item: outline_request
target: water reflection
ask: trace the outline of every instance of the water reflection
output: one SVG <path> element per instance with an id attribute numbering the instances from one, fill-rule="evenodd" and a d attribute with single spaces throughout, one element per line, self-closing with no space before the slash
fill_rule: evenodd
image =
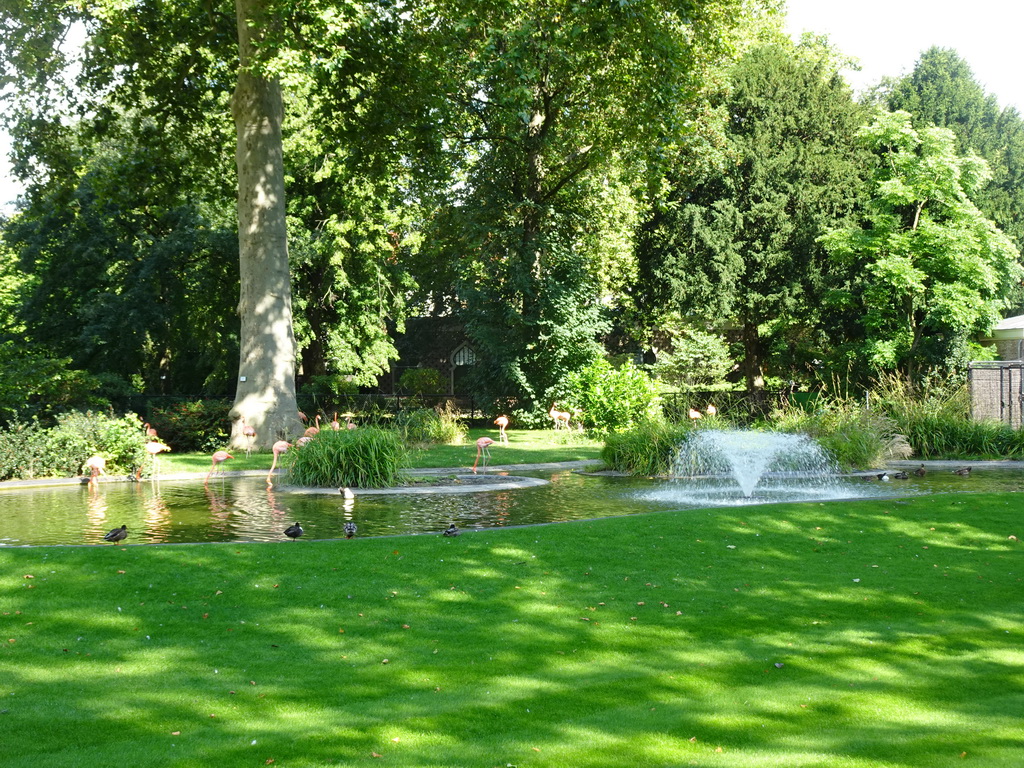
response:
<path id="1" fill-rule="evenodd" d="M 297 520 L 303 524 L 305 540 L 343 538 L 345 522 L 357 523 L 359 537 L 426 533 L 439 534 L 452 522 L 464 529 L 556 522 L 684 508 L 715 506 L 709 498 L 686 500 L 675 494 L 664 494 L 665 484 L 638 478 L 596 477 L 564 471 L 519 473 L 551 480 L 550 484 L 527 488 L 456 494 L 357 495 L 349 499 L 338 493 L 320 496 L 290 493 L 281 486 L 268 487 L 264 477 L 222 479 L 205 485 L 202 480 L 143 483 L 105 483 L 91 490 L 86 485 L 0 491 L 0 547 L 33 544 L 102 544 L 105 532 L 113 526 L 128 525 L 128 543 L 234 541 L 285 541 L 283 530 Z M 953 491 L 1019 491 L 1024 473 L 1013 470 L 976 470 L 969 479 L 946 473 L 929 473 L 928 477 L 886 483 L 845 480 L 838 497 L 900 495 Z"/>

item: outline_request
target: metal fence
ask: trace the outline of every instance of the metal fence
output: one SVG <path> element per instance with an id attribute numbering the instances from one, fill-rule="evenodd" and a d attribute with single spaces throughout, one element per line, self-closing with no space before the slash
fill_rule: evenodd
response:
<path id="1" fill-rule="evenodd" d="M 970 363 L 968 375 L 971 403 L 971 418 L 977 421 L 993 419 L 1008 424 L 1016 429 L 1021 427 L 1024 401 L 1024 361 L 979 361 Z"/>

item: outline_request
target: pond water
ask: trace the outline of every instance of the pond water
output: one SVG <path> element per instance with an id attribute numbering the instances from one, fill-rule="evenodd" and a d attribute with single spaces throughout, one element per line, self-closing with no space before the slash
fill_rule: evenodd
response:
<path id="1" fill-rule="evenodd" d="M 128 525 L 128 543 L 167 543 L 284 540 L 283 530 L 294 521 L 301 522 L 307 539 L 342 538 L 344 522 L 356 522 L 359 536 L 438 533 L 453 522 L 466 529 L 524 525 L 646 513 L 663 510 L 810 499 L 773 486 L 768 477 L 751 499 L 737 499 L 733 489 L 705 487 L 697 494 L 686 480 L 669 483 L 639 478 L 596 476 L 566 470 L 537 472 L 517 471 L 516 475 L 546 478 L 548 485 L 468 493 L 361 495 L 347 501 L 341 494 L 315 495 L 289 492 L 280 485 L 270 490 L 262 477 L 213 478 L 207 487 L 201 480 L 101 484 L 95 492 L 82 485 L 0 490 L 0 546 L 75 544 L 103 544 L 103 535 L 115 526 Z M 847 498 L 972 491 L 1016 491 L 1024 487 L 1024 472 L 1017 470 L 975 470 L 970 478 L 957 477 L 946 471 L 930 472 L 927 477 L 883 483 L 843 477 L 826 498 Z"/>

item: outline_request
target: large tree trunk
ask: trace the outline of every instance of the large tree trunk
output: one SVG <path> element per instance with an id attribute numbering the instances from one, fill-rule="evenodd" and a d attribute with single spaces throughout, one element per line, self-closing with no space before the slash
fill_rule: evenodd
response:
<path id="1" fill-rule="evenodd" d="M 233 420 L 231 446 L 245 449 L 249 440 L 242 434 L 243 422 L 256 430 L 255 447 L 269 448 L 275 441 L 297 435 L 301 430 L 295 392 L 296 347 L 293 332 L 285 210 L 282 137 L 283 104 L 279 81 L 262 78 L 251 70 L 260 27 L 249 23 L 258 21 L 265 4 L 264 0 L 236 0 L 240 62 L 238 81 L 234 95 L 233 110 L 237 133 L 238 211 L 241 290 L 238 308 L 241 321 L 240 358 L 237 394 L 231 416 Z"/>

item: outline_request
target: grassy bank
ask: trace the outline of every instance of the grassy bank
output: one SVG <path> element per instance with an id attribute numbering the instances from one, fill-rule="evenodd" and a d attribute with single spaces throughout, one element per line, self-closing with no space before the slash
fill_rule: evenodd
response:
<path id="1" fill-rule="evenodd" d="M 0 549 L 0 743 L 7 768 L 131 765 L 176 766 L 756 766 L 898 767 L 1017 766 L 1024 762 L 1021 595 L 1024 559 L 1018 497 L 1010 495 L 947 496 L 898 501 L 789 505 L 669 513 L 530 528 L 468 532 L 457 539 L 428 536 L 324 542 Z"/>
<path id="2" fill-rule="evenodd" d="M 490 447 L 491 465 L 559 462 L 600 458 L 603 441 L 589 438 L 579 433 L 569 433 L 546 430 L 519 431 L 510 430 L 508 445 L 495 444 Z M 464 442 L 458 445 L 435 445 L 410 449 L 409 464 L 410 468 L 471 467 L 476 455 L 476 439 L 485 435 L 497 440 L 497 430 L 471 430 Z M 211 466 L 210 454 L 178 454 L 162 453 L 159 457 L 161 472 L 208 472 Z M 244 451 L 232 451 L 233 458 L 222 465 L 225 470 L 246 470 L 269 469 L 272 459 L 271 452 L 253 453 L 247 458 Z"/>

